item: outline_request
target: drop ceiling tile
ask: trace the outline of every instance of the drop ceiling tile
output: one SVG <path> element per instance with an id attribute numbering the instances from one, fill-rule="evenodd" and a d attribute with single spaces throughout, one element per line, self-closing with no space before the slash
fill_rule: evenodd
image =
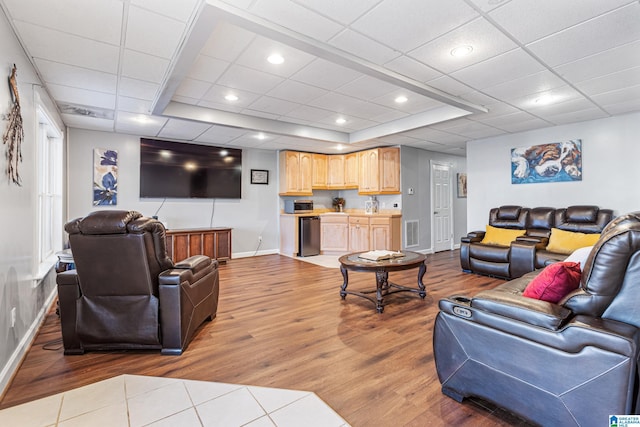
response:
<path id="1" fill-rule="evenodd" d="M 636 2 L 630 5 L 616 10 L 527 45 L 530 50 L 550 66 L 558 66 L 591 55 L 635 41 L 640 40 L 640 3 Z"/>
<path id="2" fill-rule="evenodd" d="M 350 29 L 345 29 L 329 41 L 330 45 L 347 52 L 355 56 L 379 65 L 386 63 L 400 56 L 400 52 L 392 49 L 357 32 Z"/>
<path id="3" fill-rule="evenodd" d="M 451 0 L 444 2 L 437 0 L 383 0 L 371 10 L 351 24 L 352 28 L 371 38 L 403 53 L 410 51 L 465 23 L 478 16 L 474 10 L 461 0 Z M 402 26 L 402 31 L 398 30 L 397 26 L 391 23 L 397 23 Z"/>
<path id="4" fill-rule="evenodd" d="M 554 0 L 514 0 L 491 12 L 490 16 L 499 24 L 523 43 L 526 44 L 593 18 L 630 2 L 629 0 L 564 0 L 560 1 Z"/>
<path id="5" fill-rule="evenodd" d="M 231 64 L 226 61 L 203 55 L 199 55 L 187 74 L 188 77 L 199 80 L 212 83 L 216 82 L 224 73 L 229 68 Z"/>
<path id="6" fill-rule="evenodd" d="M 369 117 L 371 121 L 380 123 L 384 123 L 396 120 L 407 117 L 411 114 L 396 110 L 388 110 L 390 111 L 380 114 Z"/>
<path id="7" fill-rule="evenodd" d="M 593 108 L 582 110 L 576 111 L 572 111 L 562 114 L 558 114 L 548 117 L 547 120 L 557 125 L 573 123 L 589 120 L 593 120 L 608 117 L 609 115 L 600 108 L 593 107 Z"/>
<path id="8" fill-rule="evenodd" d="M 182 40 L 183 34 L 186 28 L 184 23 L 174 19 L 134 6 L 130 6 L 129 11 L 126 33 L 126 40 L 125 44 L 126 48 L 169 59 L 175 55 L 176 51 Z M 151 33 L 154 37 L 148 37 Z"/>
<path id="9" fill-rule="evenodd" d="M 237 65 L 231 65 L 226 71 L 218 80 L 216 84 L 242 90 L 258 93 L 265 93 L 272 89 L 277 85 L 283 81 L 283 78 L 270 74 Z"/>
<path id="10" fill-rule="evenodd" d="M 330 92 L 310 102 L 309 105 L 344 114 L 353 114 L 352 111 L 356 111 L 365 104 L 365 102 L 357 99 L 334 92 Z"/>
<path id="11" fill-rule="evenodd" d="M 114 120 L 110 120 L 90 117 L 78 115 L 68 114 L 61 114 L 62 119 L 67 126 L 76 128 L 110 132 L 114 131 Z"/>
<path id="12" fill-rule="evenodd" d="M 217 22 L 210 36 L 200 52 L 201 54 L 223 60 L 229 62 L 235 61 L 257 35 L 237 26 L 232 25 L 226 22 Z"/>
<path id="13" fill-rule="evenodd" d="M 159 137 L 171 139 L 176 139 L 193 140 L 208 130 L 213 125 L 209 124 L 176 119 L 169 119 L 165 125 L 158 134 Z"/>
<path id="14" fill-rule="evenodd" d="M 122 74 L 123 76 L 155 83 L 161 83 L 163 80 L 170 64 L 169 60 L 127 49 L 125 49 L 122 60 Z"/>
<path id="15" fill-rule="evenodd" d="M 30 47 L 30 55 L 35 58 L 40 58 L 90 69 L 114 74 L 118 72 L 119 50 L 117 46 L 95 41 L 22 22 L 15 22 L 24 43 Z"/>
<path id="16" fill-rule="evenodd" d="M 233 106 L 226 104 L 210 101 L 202 100 L 197 103 L 197 105 L 202 107 L 211 109 L 216 110 L 226 111 L 235 113 L 239 113 L 245 108 L 240 106 Z M 189 103 L 191 102 L 186 102 Z"/>
<path id="17" fill-rule="evenodd" d="M 589 100 L 582 98 L 577 98 L 575 99 L 570 99 L 566 101 L 544 106 L 529 108 L 529 112 L 547 121 L 553 121 L 554 116 L 585 110 L 590 110 L 595 107 L 594 103 Z"/>
<path id="18" fill-rule="evenodd" d="M 131 0 L 131 4 L 135 5 L 153 12 L 184 22 L 188 22 L 194 13 L 200 2 L 199 0 L 170 0 L 166 1 L 150 0 Z"/>
<path id="19" fill-rule="evenodd" d="M 292 76 L 292 80 L 329 90 L 334 90 L 354 80 L 360 76 L 360 73 L 337 64 L 319 58 L 314 61 Z"/>
<path id="20" fill-rule="evenodd" d="M 237 108 L 245 108 L 258 99 L 260 95 L 256 93 L 241 90 L 219 85 L 214 85 L 207 91 L 203 95 L 201 100 L 215 103 L 226 106 L 224 109 L 228 109 L 231 111 Z M 224 97 L 228 95 L 234 95 L 239 98 L 235 101 L 227 101 Z"/>
<path id="21" fill-rule="evenodd" d="M 481 122 L 474 121 L 464 118 L 431 125 L 432 128 L 463 136 L 467 139 L 475 139 L 498 135 L 505 133 L 503 130 L 497 128 Z"/>
<path id="22" fill-rule="evenodd" d="M 258 15 L 289 29 L 321 41 L 326 41 L 339 32 L 343 27 L 339 24 L 330 20 L 311 10 L 300 6 L 287 0 L 257 0 L 255 4 L 250 8 L 250 12 Z"/>
<path id="23" fill-rule="evenodd" d="M 292 80 L 286 80 L 267 93 L 268 95 L 293 102 L 304 104 L 328 93 L 327 90 L 322 89 Z"/>
<path id="24" fill-rule="evenodd" d="M 119 1 L 83 0 L 66 0 L 62 6 L 60 2 L 36 0 L 4 0 L 3 2 L 9 10 L 12 18 L 18 20 L 66 33 L 118 46 L 120 44 L 123 15 L 123 2 Z"/>
<path id="25" fill-rule="evenodd" d="M 441 144 L 445 144 L 458 143 L 466 142 L 467 139 L 459 135 L 431 128 L 432 127 L 424 127 L 417 129 L 413 130 L 403 133 L 403 134 L 407 136 L 432 142 L 436 142 Z"/>
<path id="26" fill-rule="evenodd" d="M 397 87 L 391 84 L 369 76 L 364 75 L 336 89 L 336 92 L 349 96 L 358 98 L 362 100 L 372 100 L 397 90 Z"/>
<path id="27" fill-rule="evenodd" d="M 640 67 L 636 67 L 589 80 L 576 84 L 576 87 L 588 95 L 594 95 L 640 85 Z"/>
<path id="28" fill-rule="evenodd" d="M 53 98 L 58 102 L 62 102 L 109 109 L 114 109 L 116 96 L 112 94 L 105 93 L 59 85 L 53 84 L 48 84 L 47 86 Z"/>
<path id="29" fill-rule="evenodd" d="M 123 96 L 118 96 L 117 101 L 117 106 L 118 110 L 126 112 L 144 114 L 149 114 L 151 110 L 151 101 L 147 101 Z"/>
<path id="30" fill-rule="evenodd" d="M 386 106 L 391 109 L 395 109 L 404 113 L 414 114 L 438 107 L 443 104 L 430 98 L 411 92 L 409 92 L 403 89 L 397 89 L 394 91 L 376 98 L 371 101 Z M 394 101 L 400 95 L 407 97 L 407 102 L 399 104 Z"/>
<path id="31" fill-rule="evenodd" d="M 503 1 L 499 0 L 469 0 L 473 3 L 484 12 L 487 12 L 508 3 L 510 0 Z"/>
<path id="32" fill-rule="evenodd" d="M 290 117 L 310 122 L 318 122 L 323 121 L 329 117 L 335 117 L 336 116 L 334 112 L 323 109 L 310 106 L 301 106 L 289 112 L 285 117 Z"/>
<path id="33" fill-rule="evenodd" d="M 634 67 L 640 66 L 640 41 L 636 41 L 625 45 L 607 50 L 557 67 L 556 70 L 563 78 L 575 83 Z"/>
<path id="34" fill-rule="evenodd" d="M 207 142 L 217 144 L 227 144 L 247 134 L 251 133 L 244 129 L 235 128 L 217 125 L 213 125 L 207 130 L 199 136 L 198 136 L 196 140 L 202 142 Z"/>
<path id="35" fill-rule="evenodd" d="M 299 104 L 275 98 L 267 96 L 261 96 L 257 100 L 250 104 L 248 108 L 252 110 L 259 111 L 276 115 L 276 116 L 285 115 L 289 112 L 300 106 Z"/>
<path id="36" fill-rule="evenodd" d="M 451 74 L 451 76 L 472 87 L 479 90 L 515 79 L 544 70 L 545 67 L 521 49 L 514 49 L 514 50 L 473 65 Z"/>
<path id="37" fill-rule="evenodd" d="M 241 113 L 245 115 L 250 116 L 264 118 L 272 120 L 276 120 L 281 116 L 279 115 L 264 111 L 254 110 L 248 108 L 242 110 Z"/>
<path id="38" fill-rule="evenodd" d="M 640 105 L 640 85 L 629 87 L 624 89 L 607 92 L 595 95 L 591 98 L 600 105 L 604 106 L 608 111 L 608 107 L 613 104 L 618 104 L 628 102 L 633 106 L 637 106 L 629 111 L 637 110 Z"/>
<path id="39" fill-rule="evenodd" d="M 135 79 L 124 77 L 120 79 L 119 95 L 146 100 L 153 100 L 155 98 L 160 86 L 156 84 Z"/>
<path id="40" fill-rule="evenodd" d="M 409 52 L 408 55 L 419 61 L 427 63 L 432 67 L 444 73 L 449 73 L 509 51 L 517 47 L 515 43 L 483 18 L 478 18 L 436 39 Z M 473 50 L 469 55 L 462 57 L 456 57 L 451 54 L 452 50 L 460 46 L 472 46 Z"/>
<path id="41" fill-rule="evenodd" d="M 544 110 L 548 110 L 557 104 L 576 99 L 584 99 L 583 95 L 571 87 L 567 86 L 563 86 L 549 90 L 520 97 L 516 97 L 508 100 L 509 103 L 526 111 Z M 549 98 L 553 99 L 553 104 L 540 103 L 539 99 L 544 99 Z"/>
<path id="42" fill-rule="evenodd" d="M 292 0 L 297 4 L 310 9 L 324 16 L 330 17 L 333 20 L 337 21 L 342 24 L 347 25 L 377 4 L 381 0 L 362 0 L 346 2 L 342 0 Z"/>
<path id="43" fill-rule="evenodd" d="M 203 99 L 202 98 L 212 86 L 212 84 L 208 82 L 193 79 L 189 78 L 184 78 L 176 90 L 173 99 L 177 96 L 181 96 L 191 98 L 195 100 Z"/>
<path id="44" fill-rule="evenodd" d="M 540 128 L 549 127 L 551 123 L 542 119 L 534 117 L 529 120 L 507 123 L 500 126 L 500 128 L 507 132 L 512 133 L 523 132 L 528 130 L 532 130 Z"/>
<path id="45" fill-rule="evenodd" d="M 157 136 L 161 129 L 169 119 L 162 117 L 123 112 L 118 112 L 116 123 L 116 132 L 124 133 L 125 134 L 129 133 L 137 135 Z"/>
<path id="46" fill-rule="evenodd" d="M 403 55 L 385 64 L 384 67 L 390 70 L 417 81 L 420 82 L 425 82 L 442 76 L 443 74 L 422 63 L 417 61 L 416 60 L 405 55 Z"/>
<path id="47" fill-rule="evenodd" d="M 529 113 L 522 111 L 513 110 L 517 112 L 514 112 L 510 114 L 497 115 L 490 117 L 472 117 L 471 119 L 488 125 L 497 128 L 504 130 L 503 126 L 511 124 L 526 122 L 537 118 Z"/>
<path id="48" fill-rule="evenodd" d="M 113 74 L 92 70 L 36 58 L 34 61 L 43 78 L 46 83 L 50 83 L 83 89 L 115 94 L 117 86 L 117 76 Z"/>
<path id="49" fill-rule="evenodd" d="M 599 103 L 609 114 L 614 115 L 625 114 L 627 113 L 640 111 L 640 98 L 636 98 L 634 99 L 626 99 L 622 101 L 618 102 L 606 103 Z"/>
<path id="50" fill-rule="evenodd" d="M 306 53 L 283 44 L 260 36 L 257 36 L 238 58 L 236 64 L 286 78 L 292 75 L 311 62 L 315 57 Z M 283 64 L 271 64 L 266 59 L 272 54 L 280 54 L 284 59 Z"/>
<path id="51" fill-rule="evenodd" d="M 567 84 L 562 79 L 549 71 L 544 71 L 519 78 L 500 84 L 483 89 L 484 92 L 498 99 L 505 100 L 550 90 Z"/>
<path id="52" fill-rule="evenodd" d="M 446 75 L 438 78 L 427 82 L 427 85 L 434 88 L 454 96 L 458 96 L 464 93 L 472 92 L 472 88 L 468 85 L 453 78 Z"/>

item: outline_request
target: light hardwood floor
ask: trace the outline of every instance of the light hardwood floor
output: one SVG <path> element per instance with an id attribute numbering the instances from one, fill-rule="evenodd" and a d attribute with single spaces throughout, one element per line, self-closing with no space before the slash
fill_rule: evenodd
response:
<path id="1" fill-rule="evenodd" d="M 271 255 L 231 260 L 220 268 L 220 299 L 217 319 L 200 328 L 185 353 L 178 357 L 147 353 L 118 352 L 65 356 L 57 341 L 60 337 L 59 321 L 53 308 L 0 403 L 1 409 L 123 374 L 158 376 L 313 391 L 353 426 L 506 426 L 526 424 L 509 413 L 477 400 L 467 400 L 461 404 L 441 394 L 433 359 L 432 329 L 439 299 L 454 294 L 471 294 L 504 281 L 460 272 L 458 251 L 428 255 L 428 268 L 424 280 L 428 294 L 424 301 L 414 294 L 400 293 L 389 296 L 384 313 L 377 314 L 371 302 L 352 295 L 341 301 L 339 294 L 342 278 L 339 269 L 322 267 L 280 255 Z M 374 274 L 349 272 L 349 289 L 375 287 Z M 390 273 L 390 281 L 402 284 L 416 284 L 417 269 Z"/>

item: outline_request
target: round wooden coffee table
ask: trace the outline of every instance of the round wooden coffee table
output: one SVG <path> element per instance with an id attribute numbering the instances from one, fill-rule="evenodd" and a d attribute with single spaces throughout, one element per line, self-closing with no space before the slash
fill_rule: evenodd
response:
<path id="1" fill-rule="evenodd" d="M 372 301 L 376 306 L 377 313 L 382 313 L 384 309 L 384 297 L 390 294 L 400 292 L 412 292 L 416 293 L 424 300 L 426 292 L 422 279 L 426 271 L 426 255 L 415 252 L 403 251 L 404 256 L 395 258 L 376 261 L 367 260 L 358 256 L 364 252 L 353 253 L 341 256 L 339 259 L 341 265 L 340 269 L 344 280 L 340 292 L 341 299 L 345 299 L 347 294 L 355 295 Z M 375 272 L 376 276 L 376 289 L 368 291 L 351 291 L 347 290 L 348 282 L 348 270 L 367 272 Z M 391 271 L 405 270 L 419 268 L 417 284 L 418 288 L 406 287 L 388 281 L 388 273 Z M 374 292 L 376 297 L 371 296 Z"/>

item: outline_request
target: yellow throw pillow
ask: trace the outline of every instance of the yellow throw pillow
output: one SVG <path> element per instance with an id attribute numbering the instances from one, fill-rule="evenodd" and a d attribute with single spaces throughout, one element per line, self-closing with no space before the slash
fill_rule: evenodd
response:
<path id="1" fill-rule="evenodd" d="M 593 246 L 600 238 L 600 233 L 592 233 L 588 234 L 586 233 L 566 231 L 555 228 L 552 229 L 548 245 L 546 249 L 547 251 L 569 255 L 577 249 L 589 246 Z"/>
<path id="2" fill-rule="evenodd" d="M 487 225 L 485 235 L 481 243 L 486 244 L 490 244 L 504 246 L 509 246 L 512 241 L 516 240 L 516 238 L 525 234 L 526 230 L 513 229 L 499 228 Z"/>

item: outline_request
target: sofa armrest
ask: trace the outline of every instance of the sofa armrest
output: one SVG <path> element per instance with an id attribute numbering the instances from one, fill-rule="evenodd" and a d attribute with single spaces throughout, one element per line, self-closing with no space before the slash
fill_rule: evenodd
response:
<path id="1" fill-rule="evenodd" d="M 218 261 L 210 259 L 208 256 L 202 255 L 194 255 L 175 264 L 174 267 L 176 269 L 189 269 L 195 274 L 204 269 L 209 267 L 213 262 L 214 268 L 218 268 Z"/>
<path id="2" fill-rule="evenodd" d="M 467 236 L 463 236 L 460 241 L 467 243 L 480 242 L 484 237 L 486 233 L 485 231 L 472 231 L 467 234 Z"/>
<path id="3" fill-rule="evenodd" d="M 530 237 L 524 236 L 522 237 L 518 237 L 517 240 L 511 243 L 510 262 L 509 268 L 510 270 L 510 277 L 517 278 L 522 276 L 527 273 L 535 270 L 535 259 L 537 250 L 543 250 L 546 246 L 548 239 L 544 238 Z"/>
<path id="4" fill-rule="evenodd" d="M 62 337 L 64 350 L 64 354 L 82 354 L 83 352 L 79 338 L 76 331 L 76 322 L 77 314 L 76 301 L 81 297 L 81 290 L 79 286 L 79 279 L 76 270 L 68 270 L 58 273 L 56 277 Z"/>

